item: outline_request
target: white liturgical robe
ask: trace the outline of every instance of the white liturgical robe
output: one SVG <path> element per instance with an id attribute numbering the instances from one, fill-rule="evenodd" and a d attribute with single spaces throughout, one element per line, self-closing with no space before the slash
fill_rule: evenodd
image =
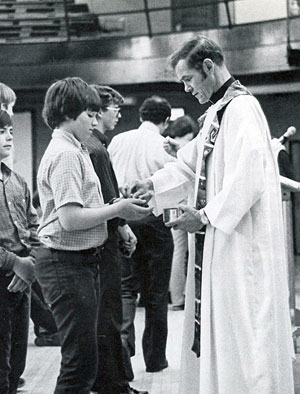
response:
<path id="1" fill-rule="evenodd" d="M 205 211 L 210 222 L 206 231 L 202 273 L 201 321 L 201 355 L 199 359 L 191 350 L 194 333 L 194 236 L 190 234 L 190 246 L 182 356 L 181 381 L 179 394 L 294 394 L 292 368 L 293 348 L 288 299 L 287 263 L 284 239 L 278 166 L 272 153 L 270 135 L 266 119 L 257 100 L 252 95 L 242 95 L 233 99 L 225 110 L 214 149 L 207 162 L 207 203 Z M 154 185 L 154 197 L 152 202 L 158 215 L 163 208 L 175 206 L 189 193 L 190 206 L 195 204 L 195 190 L 203 146 L 203 136 L 201 132 L 197 137 L 178 152 L 178 162 L 169 163 L 151 177 Z M 207 117 L 213 118 L 218 106 L 218 102 L 208 109 Z"/>

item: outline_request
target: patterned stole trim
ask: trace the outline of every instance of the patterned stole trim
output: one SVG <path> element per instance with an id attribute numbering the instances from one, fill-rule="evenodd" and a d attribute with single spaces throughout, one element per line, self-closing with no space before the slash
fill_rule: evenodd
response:
<path id="1" fill-rule="evenodd" d="M 203 154 L 201 160 L 200 170 L 195 207 L 198 210 L 205 207 L 206 203 L 206 190 L 207 182 L 206 178 L 207 172 L 207 160 L 214 148 L 220 127 L 221 120 L 219 121 L 217 113 L 229 104 L 231 100 L 240 95 L 251 95 L 251 93 L 236 80 L 230 86 L 223 97 L 218 103 L 218 109 L 215 117 L 209 126 L 208 132 L 204 142 Z M 205 236 L 205 227 L 201 231 L 195 234 L 195 311 L 194 334 L 194 341 L 192 347 L 192 351 L 196 353 L 197 357 L 200 357 L 200 352 L 201 346 L 200 342 L 201 334 L 201 302 L 202 280 L 202 274 L 203 252 Z M 207 113 L 207 112 L 199 118 L 200 133 L 203 132 L 203 127 Z"/>

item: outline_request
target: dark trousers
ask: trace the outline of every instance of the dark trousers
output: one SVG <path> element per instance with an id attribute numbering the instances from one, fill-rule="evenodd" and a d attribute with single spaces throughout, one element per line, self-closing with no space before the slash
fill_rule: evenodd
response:
<path id="1" fill-rule="evenodd" d="M 41 288 L 38 282 L 36 281 L 32 284 L 31 293 L 31 308 L 30 317 L 34 324 L 34 331 L 37 337 L 41 335 L 40 329 L 43 329 L 45 334 L 49 334 L 49 335 L 53 334 L 57 332 L 57 328 L 53 316 L 52 311 L 46 303 L 42 294 Z"/>
<path id="2" fill-rule="evenodd" d="M 27 350 L 30 304 L 30 291 L 11 293 L 6 289 L 14 276 L 6 276 L 6 271 L 0 272 L 0 394 L 16 394 L 19 380 L 25 368 Z"/>
<path id="3" fill-rule="evenodd" d="M 119 250 L 119 237 L 116 231 L 109 232 L 108 238 L 101 253 L 100 276 L 100 294 L 98 314 L 98 354 L 99 360 L 97 377 L 92 389 L 102 394 L 119 394 L 122 388 L 127 387 L 128 383 L 126 379 L 123 365 L 121 336 L 122 314 L 121 285 L 121 270 Z"/>
<path id="4" fill-rule="evenodd" d="M 51 307 L 57 328 L 61 344 L 61 351 L 62 357 L 61 366 L 54 394 L 89 394 L 96 376 L 98 359 L 97 350 L 97 322 L 99 287 L 99 264 L 101 260 L 99 256 L 84 252 L 78 252 L 60 251 L 41 247 L 38 252 L 36 260 L 36 276 L 41 286 L 45 300 Z"/>
<path id="5" fill-rule="evenodd" d="M 161 216 L 157 217 L 152 215 L 140 221 L 132 222 L 128 223 L 136 235 L 138 240 L 137 248 L 131 259 L 124 259 L 122 266 L 122 286 L 123 316 L 122 339 L 124 346 L 130 353 L 130 355 L 134 354 L 134 330 L 133 323 L 135 312 L 136 293 L 142 291 L 145 308 L 145 328 L 143 334 L 142 343 L 144 359 L 147 368 L 152 369 L 159 368 L 166 363 L 166 348 L 168 328 L 167 320 L 168 304 L 168 292 L 171 270 L 173 247 L 173 242 L 170 229 L 165 226 Z"/>

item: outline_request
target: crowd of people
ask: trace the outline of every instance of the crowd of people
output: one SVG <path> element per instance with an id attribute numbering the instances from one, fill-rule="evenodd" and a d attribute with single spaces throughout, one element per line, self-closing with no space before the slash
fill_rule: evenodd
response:
<path id="1" fill-rule="evenodd" d="M 141 124 L 139 128 L 118 134 L 107 145 L 107 134 L 113 130 L 120 119 L 124 97 L 109 86 L 89 85 L 79 77 L 68 77 L 51 84 L 44 99 L 43 118 L 52 131 L 52 138 L 42 157 L 37 174 L 37 188 L 40 210 L 39 218 L 33 207 L 29 189 L 24 179 L 13 170 L 10 159 L 13 147 L 12 109 L 16 100 L 14 91 L 4 84 L 0 85 L 0 322 L 0 394 L 16 394 L 25 367 L 31 299 L 41 309 L 31 314 L 41 345 L 61 345 L 61 364 L 54 394 L 149 394 L 130 386 L 134 373 L 130 359 L 135 353 L 134 321 L 138 294 L 142 294 L 145 310 L 145 326 L 141 343 L 147 373 L 156 373 L 168 367 L 166 352 L 168 329 L 167 321 L 169 289 L 174 310 L 185 309 L 181 373 L 179 394 L 293 394 L 294 390 L 292 367 L 293 347 L 289 311 L 287 270 L 284 241 L 278 164 L 273 154 L 267 121 L 257 100 L 227 69 L 222 50 L 218 44 L 204 36 L 198 36 L 184 43 L 170 58 L 170 63 L 187 93 L 191 93 L 201 104 L 210 103 L 210 108 L 198 119 L 199 127 L 187 116 L 174 122 L 170 130 L 171 104 L 165 99 L 156 95 L 145 99 L 139 110 Z M 163 209 L 179 207 L 182 215 L 167 222 L 163 221 Z"/>

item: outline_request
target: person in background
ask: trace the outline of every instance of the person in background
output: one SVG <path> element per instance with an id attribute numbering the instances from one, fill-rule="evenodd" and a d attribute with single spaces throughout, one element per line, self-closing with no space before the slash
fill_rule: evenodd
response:
<path id="1" fill-rule="evenodd" d="M 12 89 L 8 86 L 5 84 L 0 82 L 0 109 L 6 111 L 9 115 L 11 118 L 13 115 L 13 108 L 16 102 L 16 95 L 13 89 Z M 13 168 L 13 148 L 10 154 L 4 161 L 10 168 Z"/>
<path id="2" fill-rule="evenodd" d="M 12 117 L 14 113 L 13 110 L 15 104 L 17 99 L 14 90 L 5 84 L 0 82 L 0 108 L 5 111 Z M 3 162 L 9 166 L 9 168 L 13 169 L 13 150 L 15 149 L 12 149 L 10 154 L 7 158 L 3 159 Z M 25 383 L 25 379 L 21 377 L 20 376 L 18 388 L 24 387 Z"/>
<path id="3" fill-rule="evenodd" d="M 13 114 L 13 108 L 15 104 L 16 100 L 16 95 L 15 93 L 10 87 L 5 84 L 0 82 L 0 109 L 6 111 L 12 118 Z"/>
<path id="4" fill-rule="evenodd" d="M 1 394 L 16 394 L 20 378 L 25 368 L 27 348 L 30 306 L 30 287 L 34 279 L 34 261 L 39 242 L 36 232 L 38 225 L 38 217 L 32 205 L 29 189 L 24 179 L 3 162 L 11 153 L 13 146 L 13 131 L 11 118 L 6 111 L 0 109 L 0 214 L 1 218 L 0 223 L 0 390 Z"/>
<path id="5" fill-rule="evenodd" d="M 142 206 L 145 201 L 138 199 L 123 199 L 111 205 L 104 204 L 99 180 L 95 172 L 85 143 L 92 134 L 92 129 L 97 125 L 96 112 L 92 107 L 97 100 L 100 109 L 100 101 L 95 92 L 88 84 L 78 77 L 70 77 L 58 81 L 51 85 L 46 93 L 43 110 L 44 120 L 53 131 L 52 138 L 42 158 L 37 175 L 37 183 L 42 213 L 41 222 L 38 232 L 42 245 L 38 252 L 36 260 L 36 275 L 42 289 L 45 300 L 51 307 L 60 338 L 62 359 L 60 372 L 56 383 L 55 394 L 69 393 L 84 394 L 89 393 L 96 377 L 98 361 L 97 340 L 97 328 L 99 285 L 99 265 L 101 261 L 100 253 L 107 238 L 107 221 L 116 217 L 126 218 L 135 217 L 137 220 L 150 214 L 151 209 Z"/>
<path id="6" fill-rule="evenodd" d="M 128 380 L 133 378 L 130 356 L 134 355 L 135 349 L 134 322 L 137 293 L 142 291 L 145 309 L 145 327 L 142 341 L 143 353 L 147 372 L 159 372 L 168 366 L 166 355 L 167 332 L 168 292 L 173 250 L 173 243 L 170 229 L 164 226 L 162 215 L 158 217 L 152 215 L 139 221 L 132 219 L 128 222 L 136 236 L 138 241 L 135 253 L 129 258 L 123 257 L 122 270 L 122 291 L 123 313 L 122 339 L 125 352 L 124 357 Z M 119 134 L 112 139 L 108 149 L 120 188 L 124 190 L 136 179 L 143 179 L 163 167 L 165 163 L 176 160 L 164 151 L 163 145 L 164 139 L 162 135 L 167 127 L 171 114 L 171 106 L 166 99 L 157 96 L 153 96 L 146 99 L 139 109 L 140 119 L 142 123 L 138 129 L 132 130 Z"/>
<path id="7" fill-rule="evenodd" d="M 178 217 L 165 225 L 191 232 L 189 267 L 187 281 L 180 385 L 179 392 L 183 394 L 239 394 L 243 393 L 294 394 L 292 360 L 294 356 L 289 303 L 287 264 L 278 166 L 272 151 L 269 127 L 259 103 L 245 87 L 232 77 L 225 63 L 223 51 L 217 43 L 205 36 L 196 36 L 185 42 L 170 58 L 172 66 L 187 92 L 192 94 L 201 104 L 210 103 L 210 106 L 200 119 L 200 131 L 197 137 L 177 152 L 177 161 L 156 172 L 151 178 L 134 184 L 134 197 L 151 198 L 155 213 L 159 214 L 163 208 L 177 206 L 184 212 Z M 190 199 L 187 205 L 179 203 L 188 195 Z"/>
<path id="8" fill-rule="evenodd" d="M 172 228 L 171 230 L 173 238 L 174 246 L 171 275 L 170 280 L 170 290 L 172 305 L 172 309 L 176 311 L 184 309 L 185 297 L 186 272 L 187 270 L 188 246 L 188 233 L 182 229 L 175 230 Z M 184 146 L 196 136 L 198 132 L 197 126 L 194 120 L 188 115 L 181 116 L 171 123 L 167 138 L 165 140 L 164 147 L 167 152 L 177 157 L 177 150 Z"/>
<path id="9" fill-rule="evenodd" d="M 147 394 L 147 391 L 139 391 L 129 386 L 126 376 L 123 363 L 121 334 L 122 316 L 121 277 L 120 242 L 130 255 L 135 249 L 136 238 L 126 222 L 117 217 L 107 221 L 108 237 L 100 254 L 102 262 L 99 266 L 100 278 L 100 296 L 98 312 L 98 364 L 97 377 L 92 387 L 93 392 L 100 394 L 129 394 L 140 393 Z M 95 108 L 98 124 L 93 128 L 93 133 L 86 143 L 93 166 L 100 182 L 104 203 L 110 204 L 119 199 L 119 191 L 117 182 L 107 149 L 107 139 L 106 134 L 114 130 L 121 116 L 121 106 L 125 100 L 120 93 L 108 86 L 90 85 L 96 92 L 101 102 L 100 111 L 95 102 Z"/>

